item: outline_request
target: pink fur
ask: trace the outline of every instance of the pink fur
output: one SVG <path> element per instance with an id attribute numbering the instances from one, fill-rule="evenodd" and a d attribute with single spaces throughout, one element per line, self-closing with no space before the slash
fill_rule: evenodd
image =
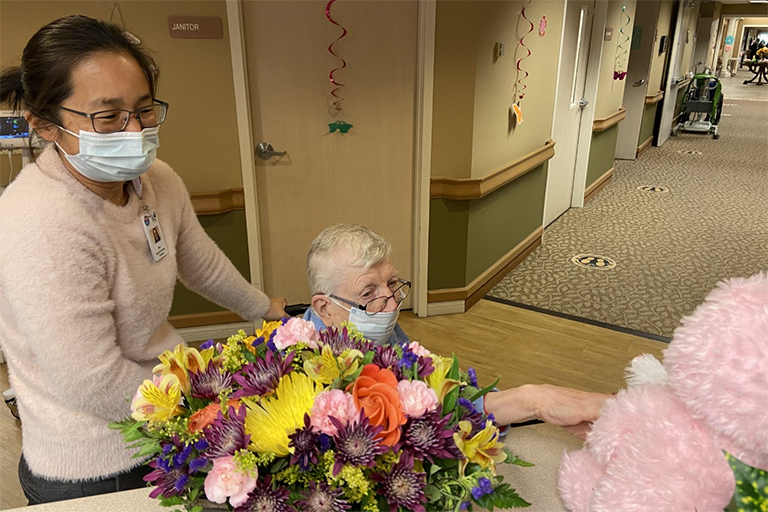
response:
<path id="1" fill-rule="evenodd" d="M 761 273 L 747 279 L 733 279 L 719 285 L 693 314 L 683 320 L 664 356 L 664 364 L 669 376 L 665 383 L 641 385 L 624 390 L 606 403 L 583 449 L 565 456 L 560 469 L 559 489 L 566 507 L 573 512 L 719 511 L 726 507 L 733 496 L 735 480 L 722 452 L 727 451 L 749 464 L 768 470 L 768 275 Z"/>

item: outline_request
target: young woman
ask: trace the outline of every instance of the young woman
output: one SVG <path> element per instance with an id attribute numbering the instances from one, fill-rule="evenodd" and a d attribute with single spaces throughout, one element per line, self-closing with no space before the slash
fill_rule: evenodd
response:
<path id="1" fill-rule="evenodd" d="M 183 341 L 167 321 L 177 277 L 190 289 L 250 320 L 284 317 L 285 299 L 270 299 L 247 282 L 201 228 L 181 179 L 164 163 L 155 159 L 159 127 L 167 116 L 169 105 L 156 98 L 158 70 L 147 50 L 129 40 L 120 27 L 83 16 L 71 16 L 51 22 L 36 33 L 24 49 L 20 66 L 0 73 L 0 101 L 24 112 L 30 125 L 47 144 L 35 163 L 26 167 L 0 198 L 0 345 L 6 357 L 24 428 L 19 478 L 30 505 L 144 486 L 144 470 L 108 423 L 131 415 L 128 401 L 142 381 L 150 376 L 158 355 Z"/>

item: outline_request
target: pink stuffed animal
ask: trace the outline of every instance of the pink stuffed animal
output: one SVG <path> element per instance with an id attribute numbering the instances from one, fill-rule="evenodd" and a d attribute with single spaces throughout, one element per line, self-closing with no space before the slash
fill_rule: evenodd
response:
<path id="1" fill-rule="evenodd" d="M 559 488 L 566 507 L 573 512 L 632 512 L 723 511 L 733 497 L 736 482 L 722 451 L 728 452 L 750 466 L 768 469 L 768 275 L 761 273 L 747 279 L 732 279 L 719 285 L 692 315 L 684 319 L 664 353 L 664 366 L 651 355 L 636 357 L 628 371 L 628 388 L 606 403 L 588 438 L 584 449 L 565 455 L 560 470 Z"/>

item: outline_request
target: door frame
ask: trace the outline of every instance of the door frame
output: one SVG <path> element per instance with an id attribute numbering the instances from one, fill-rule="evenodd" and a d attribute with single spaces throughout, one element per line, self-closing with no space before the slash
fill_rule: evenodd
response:
<path id="1" fill-rule="evenodd" d="M 675 82 L 675 73 L 682 70 L 675 69 L 677 64 L 678 56 L 681 51 L 681 46 L 686 45 L 682 36 L 682 26 L 685 16 L 687 0 L 678 0 L 677 5 L 677 12 L 673 11 L 673 15 L 676 17 L 675 22 L 669 37 L 671 38 L 670 51 L 668 58 L 666 73 L 666 82 L 661 107 L 661 114 L 657 133 L 655 133 L 656 146 L 660 146 L 669 138 L 671 134 L 679 82 Z"/>
<path id="2" fill-rule="evenodd" d="M 434 49 L 436 12 L 436 0 L 418 0 L 417 69 L 417 88 L 416 93 L 414 162 L 412 246 L 412 309 L 419 316 L 427 316 L 429 215 L 430 191 Z M 263 274 L 254 145 L 251 117 L 242 10 L 242 0 L 226 0 L 227 20 L 228 24 L 237 117 L 237 128 L 243 185 L 251 283 L 259 289 L 263 289 Z"/>

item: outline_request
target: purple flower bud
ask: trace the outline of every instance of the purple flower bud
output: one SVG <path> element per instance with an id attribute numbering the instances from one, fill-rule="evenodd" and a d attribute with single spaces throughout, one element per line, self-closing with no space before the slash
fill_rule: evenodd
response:
<path id="1" fill-rule="evenodd" d="M 191 470 L 195 473 L 205 468 L 208 463 L 208 459 L 204 457 L 199 457 L 190 462 L 189 466 Z"/>
<path id="2" fill-rule="evenodd" d="M 484 496 L 484 494 L 483 490 L 479 487 L 473 487 L 471 490 L 472 495 L 475 500 L 478 500 Z"/>
<path id="3" fill-rule="evenodd" d="M 209 443 L 204 438 L 199 440 L 194 444 L 195 449 L 199 451 L 203 451 L 207 449 L 209 447 Z"/>
<path id="4" fill-rule="evenodd" d="M 200 348 L 203 350 L 213 347 L 215 343 L 212 339 L 210 339 L 200 345 Z"/>
<path id="5" fill-rule="evenodd" d="M 473 369 L 475 368 L 470 367 L 467 371 L 468 376 L 470 385 L 474 387 L 478 387 L 477 375 L 475 370 Z"/>
<path id="6" fill-rule="evenodd" d="M 174 489 L 179 492 L 182 492 L 189 480 L 189 476 L 185 474 L 182 474 L 177 480 L 174 486 Z"/>
<path id="7" fill-rule="evenodd" d="M 493 485 L 489 479 L 485 477 L 481 477 L 478 481 L 478 485 L 485 495 L 493 493 L 494 489 Z"/>

